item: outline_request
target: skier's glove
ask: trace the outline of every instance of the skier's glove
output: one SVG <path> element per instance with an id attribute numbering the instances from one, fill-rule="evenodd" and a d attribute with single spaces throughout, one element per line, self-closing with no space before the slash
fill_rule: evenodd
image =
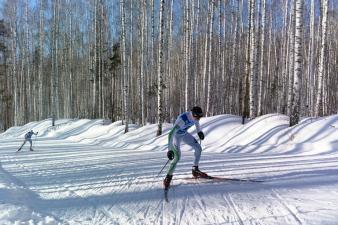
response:
<path id="1" fill-rule="evenodd" d="M 204 134 L 201 130 L 199 133 L 198 131 L 198 135 L 200 139 L 200 140 L 204 140 Z"/>
<path id="2" fill-rule="evenodd" d="M 173 160 L 174 158 L 174 152 L 171 150 L 170 149 L 167 153 L 167 156 L 169 160 Z"/>

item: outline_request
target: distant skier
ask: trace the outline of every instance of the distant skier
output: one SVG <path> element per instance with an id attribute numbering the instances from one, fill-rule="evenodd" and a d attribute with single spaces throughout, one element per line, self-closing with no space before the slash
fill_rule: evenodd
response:
<path id="1" fill-rule="evenodd" d="M 195 157 L 192 169 L 192 175 L 197 178 L 198 177 L 209 177 L 206 173 L 201 172 L 198 167 L 202 149 L 200 145 L 196 139 L 189 133 L 187 131 L 191 126 L 195 125 L 200 140 L 204 140 L 204 134 L 201 130 L 199 123 L 199 119 L 203 116 L 203 112 L 201 108 L 196 106 L 189 111 L 183 113 L 179 115 L 172 129 L 170 130 L 168 140 L 168 148 L 167 157 L 172 161 L 166 176 L 163 182 L 165 190 L 169 188 L 173 175 L 173 173 L 179 160 L 181 156 L 181 143 L 183 142 L 187 144 L 193 148 Z"/>
<path id="2" fill-rule="evenodd" d="M 30 151 L 33 151 L 32 146 L 32 139 L 31 139 L 33 134 L 36 135 L 38 134 L 38 132 L 34 133 L 32 129 L 30 132 L 29 130 L 29 132 L 25 134 L 25 138 L 24 142 L 21 146 L 17 151 L 20 151 L 27 141 L 30 142 Z"/>

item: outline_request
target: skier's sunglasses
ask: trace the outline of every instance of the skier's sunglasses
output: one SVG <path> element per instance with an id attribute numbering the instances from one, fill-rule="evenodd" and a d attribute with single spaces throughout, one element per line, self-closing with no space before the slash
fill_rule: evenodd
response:
<path id="1" fill-rule="evenodd" d="M 199 120 L 202 116 L 203 118 L 203 115 L 193 115 L 193 117 Z"/>

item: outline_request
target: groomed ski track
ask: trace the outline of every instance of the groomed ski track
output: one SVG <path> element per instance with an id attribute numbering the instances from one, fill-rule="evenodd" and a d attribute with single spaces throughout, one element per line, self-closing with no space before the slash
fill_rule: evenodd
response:
<path id="1" fill-rule="evenodd" d="M 191 176 L 193 153 L 187 146 L 183 146 L 181 159 L 176 170 L 168 196 L 168 203 L 164 197 L 162 183 L 167 167 L 158 178 L 158 173 L 166 161 L 167 134 L 171 124 L 165 124 L 163 136 L 155 137 L 157 125 L 149 125 L 142 127 L 130 126 L 131 131 L 124 135 L 124 127 L 119 121 L 108 125 L 101 120 L 58 120 L 56 127 L 50 128 L 50 120 L 29 123 L 21 127 L 14 127 L 0 135 L 0 225 L 24 224 L 51 225 L 57 224 L 74 225 L 194 225 L 300 225 L 336 225 L 338 220 L 338 115 L 315 119 L 305 119 L 292 129 L 288 127 L 288 118 L 277 113 L 260 117 L 241 126 L 241 117 L 223 115 L 203 119 L 201 125 L 206 134 L 206 138 L 202 143 L 203 150 L 200 165 L 201 170 L 213 176 L 231 178 L 260 180 L 265 182 L 218 181 L 186 179 Z M 34 151 L 30 153 L 28 144 L 20 152 L 15 153 L 23 141 L 23 135 L 31 129 L 39 132 L 39 137 L 33 137 Z M 192 135 L 196 135 L 195 131 L 191 130 Z"/>
<path id="2" fill-rule="evenodd" d="M 13 147 L 1 150 L 1 162 L 0 173 L 2 185 L 11 189 L 0 189 L 6 193 L 7 199 L 0 200 L 9 205 L 19 205 L 21 210 L 27 214 L 34 213 L 42 218 L 47 217 L 56 224 L 204 224 L 319 224 L 312 219 L 317 217 L 323 219 L 327 213 L 331 213 L 338 208 L 338 191 L 332 191 L 331 185 L 337 186 L 336 180 L 329 176 L 323 177 L 322 173 L 331 169 L 337 170 L 338 154 L 307 156 L 292 155 L 246 154 L 227 154 L 226 158 L 221 153 L 208 153 L 203 155 L 201 167 L 210 174 L 240 178 L 258 178 L 265 181 L 264 183 L 253 183 L 232 181 L 207 183 L 196 181 L 185 183 L 184 179 L 174 179 L 190 176 L 192 156 L 191 152 L 183 152 L 183 156 L 173 181 L 173 186 L 169 191 L 169 203 L 164 201 L 162 186 L 163 175 L 156 177 L 157 172 L 165 162 L 162 152 L 149 151 L 133 149 L 115 149 L 90 145 L 83 145 L 62 140 L 39 140 L 36 145 L 41 147 L 30 153 L 27 148 L 18 154 Z M 321 194 L 327 195 L 329 190 L 331 201 L 324 203 Z M 21 141 L 11 142 L 11 146 L 18 146 Z M 310 213 L 312 220 L 307 219 Z M 321 183 L 325 184 L 322 188 Z"/>

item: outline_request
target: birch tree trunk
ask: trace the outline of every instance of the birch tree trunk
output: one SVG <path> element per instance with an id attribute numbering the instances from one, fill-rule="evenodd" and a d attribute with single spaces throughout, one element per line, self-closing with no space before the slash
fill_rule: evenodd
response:
<path id="1" fill-rule="evenodd" d="M 224 55 L 222 49 L 222 24 L 223 20 L 222 19 L 224 16 L 222 12 L 222 0 L 218 0 L 218 49 L 217 47 L 218 54 L 217 59 L 218 57 L 217 65 L 218 63 L 217 72 L 218 76 L 217 76 L 220 82 L 216 81 L 218 86 L 217 89 L 217 94 L 218 96 L 222 96 L 222 93 L 224 93 L 224 89 L 223 87 L 224 83 L 223 68 L 225 67 L 223 57 Z M 224 98 L 220 98 L 219 100 L 218 98 L 217 105 L 218 103 L 217 111 L 221 110 L 222 107 L 220 106 L 224 105 Z"/>
<path id="2" fill-rule="evenodd" d="M 320 49 L 319 64 L 318 75 L 317 96 L 315 110 L 315 117 L 322 116 L 323 112 L 323 85 L 325 81 L 324 78 L 324 59 L 326 55 L 326 49 L 327 29 L 327 24 L 328 4 L 328 0 L 323 0 L 322 3 L 322 19 L 321 44 Z"/>
<path id="3" fill-rule="evenodd" d="M 289 61 L 290 65 L 289 74 L 288 91 L 287 110 L 287 115 L 291 115 L 292 111 L 292 107 L 294 95 L 293 96 L 294 80 L 294 73 L 295 59 L 294 61 L 295 53 L 295 47 L 294 49 L 295 43 L 295 3 L 291 5 L 294 7 L 292 8 L 291 21 L 289 36 L 290 36 L 290 45 L 289 43 L 290 49 L 290 54 Z"/>
<path id="4" fill-rule="evenodd" d="M 249 112 L 250 102 L 249 96 L 250 94 L 250 83 L 249 85 L 250 79 L 249 81 L 250 75 L 250 70 L 251 66 L 250 62 L 251 50 L 251 32 L 253 24 L 251 22 L 252 6 L 251 2 L 253 0 L 248 1 L 248 29 L 246 43 L 246 50 L 245 61 L 246 59 L 245 67 L 244 78 L 242 82 L 242 92 L 243 97 L 242 106 L 242 124 L 246 123 L 245 122 L 245 118 L 251 117 L 250 116 L 250 110 Z"/>
<path id="5" fill-rule="evenodd" d="M 210 45 L 209 41 L 209 36 L 210 28 L 206 28 L 208 29 L 208 32 L 205 34 L 204 49 L 203 68 L 202 81 L 201 87 L 202 85 L 201 92 L 202 94 L 201 99 L 203 99 L 202 104 L 205 105 L 206 105 L 206 97 L 207 99 L 206 93 L 207 87 L 206 89 L 207 79 L 207 73 L 208 63 L 207 65 L 208 59 L 208 44 Z M 212 16 L 211 11 L 211 5 L 213 0 L 209 0 L 208 9 L 207 8 L 208 14 L 207 21 L 206 23 L 208 27 L 210 27 L 211 19 Z"/>
<path id="6" fill-rule="evenodd" d="M 279 107 L 277 109 L 278 112 L 284 113 L 287 109 L 287 101 L 288 79 L 288 62 L 287 57 L 289 49 L 288 46 L 288 18 L 289 10 L 289 0 L 286 0 L 284 4 L 283 11 L 284 11 L 283 22 L 282 34 L 281 35 L 282 39 L 280 55 L 282 65 L 281 68 L 281 73 L 279 76 L 279 83 L 280 89 L 279 87 L 280 94 L 279 92 L 278 97 L 277 101 L 281 103 Z"/>
<path id="7" fill-rule="evenodd" d="M 51 86 L 51 110 L 53 119 L 53 123 L 54 122 L 56 117 L 59 117 L 59 100 L 58 95 L 59 91 L 58 84 L 59 69 L 58 60 L 58 48 L 59 48 L 58 44 L 59 26 L 59 0 L 56 0 L 53 4 L 53 26 L 52 47 L 52 67 Z M 53 124 L 54 127 L 54 123 Z"/>
<path id="8" fill-rule="evenodd" d="M 10 30 L 12 35 L 11 46 L 11 57 L 13 64 L 12 68 L 13 84 L 13 92 L 12 92 L 14 96 L 14 111 L 13 122 L 14 126 L 15 126 L 19 125 L 20 117 L 20 110 L 19 112 L 20 106 L 20 91 L 18 86 L 19 82 L 17 71 L 17 19 L 16 15 L 17 11 L 17 5 L 16 1 L 12 1 L 10 7 L 10 14 L 9 12 L 10 20 Z"/>
<path id="9" fill-rule="evenodd" d="M 273 33 L 272 35 L 273 29 L 273 22 L 274 20 L 272 7 L 270 7 L 269 16 L 269 27 L 268 50 L 268 54 L 267 52 L 268 57 L 267 58 L 269 59 L 267 63 L 267 67 L 266 72 L 267 70 L 266 88 L 266 93 L 263 98 L 265 98 L 262 100 L 266 100 L 266 99 L 271 97 L 272 95 L 271 87 L 271 83 L 272 69 L 271 71 L 272 64 L 271 60 L 270 60 L 272 56 L 272 39 Z M 267 112 L 270 112 L 270 108 L 269 110 L 266 106 L 265 108 Z"/>
<path id="10" fill-rule="evenodd" d="M 128 82 L 127 66 L 126 57 L 126 34 L 125 29 L 126 31 L 125 16 L 125 0 L 120 0 L 120 4 L 121 24 L 121 35 L 122 55 L 122 71 L 121 69 L 123 80 L 123 94 L 124 92 L 123 99 L 123 105 L 124 111 L 123 109 L 125 120 L 125 132 L 126 134 L 129 130 L 128 126 L 129 120 L 129 110 L 128 112 L 129 106 L 129 102 L 128 89 L 129 89 Z"/>
<path id="11" fill-rule="evenodd" d="M 187 111 L 188 107 L 189 99 L 189 94 L 188 90 L 189 86 L 189 52 L 189 36 L 190 38 L 189 29 L 189 16 L 190 18 L 189 11 L 189 1 L 191 0 L 185 0 L 184 11 L 184 18 L 185 23 L 184 28 L 184 58 L 185 66 L 184 64 L 185 72 L 184 70 L 185 76 L 185 92 L 184 90 L 185 96 L 185 108 Z"/>
<path id="12" fill-rule="evenodd" d="M 25 94 L 24 98 L 25 98 L 24 104 L 25 102 L 24 109 L 25 109 L 24 114 L 24 121 L 26 122 L 30 121 L 31 116 L 32 112 L 32 101 L 31 101 L 33 97 L 31 91 L 31 84 L 30 57 L 30 53 L 29 51 L 30 47 L 29 42 L 30 42 L 29 38 L 29 34 L 28 13 L 28 0 L 26 0 L 25 3 L 25 7 L 24 18 L 25 22 L 24 37 L 25 41 L 24 42 L 24 50 L 23 65 L 25 77 L 23 78 L 25 85 Z"/>
<path id="13" fill-rule="evenodd" d="M 294 61 L 295 64 L 294 69 L 294 77 L 293 92 L 294 100 L 292 106 L 292 112 L 290 116 L 290 126 L 294 126 L 294 125 L 298 124 L 299 119 L 300 115 L 300 84 L 302 76 L 302 59 L 303 31 L 303 0 L 296 0 L 295 3 L 295 37 L 295 41 L 294 50 L 295 48 Z"/>
<path id="14" fill-rule="evenodd" d="M 309 42 L 308 61 L 308 75 L 309 83 L 308 87 L 309 91 L 308 101 L 310 113 L 310 115 L 313 115 L 314 110 L 314 98 L 315 100 L 314 91 L 315 87 L 314 78 L 314 63 L 315 37 L 315 10 L 315 0 L 311 0 L 311 4 L 310 23 L 310 38 Z"/>
<path id="15" fill-rule="evenodd" d="M 266 78 L 264 69 L 264 61 L 265 57 L 264 56 L 265 37 L 265 33 L 266 13 L 266 0 L 263 0 L 262 7 L 262 13 L 263 11 L 261 22 L 261 32 L 260 43 L 261 41 L 260 48 L 261 46 L 260 53 L 260 67 L 259 71 L 260 73 L 259 80 L 259 84 L 258 103 L 258 116 L 264 115 L 263 114 L 263 91 L 265 91 L 265 87 L 263 86 L 266 81 Z"/>
<path id="16" fill-rule="evenodd" d="M 169 79 L 167 90 L 168 90 L 168 112 L 169 120 L 171 119 L 174 106 L 173 108 L 172 104 L 171 89 L 173 87 L 174 81 L 172 71 L 172 64 L 170 64 L 174 61 L 170 58 L 172 58 L 173 36 L 172 34 L 173 28 L 173 14 L 174 0 L 170 0 L 169 10 L 170 8 L 169 15 L 169 20 L 168 47 L 167 71 L 167 75 Z"/>
<path id="17" fill-rule="evenodd" d="M 132 79 L 134 78 L 134 72 L 133 65 L 134 67 L 133 54 L 134 48 L 133 41 L 134 43 L 133 36 L 134 31 L 133 20 L 134 15 L 133 8 L 134 1 L 132 0 L 130 0 L 130 40 L 130 47 L 129 64 L 129 78 L 130 76 L 129 83 L 130 86 L 129 91 L 130 97 L 134 97 L 136 93 L 133 88 L 133 84 L 136 79 Z M 135 108 L 134 104 L 131 104 L 130 107 L 131 115 L 133 115 L 134 110 L 135 112 Z"/>
<path id="18" fill-rule="evenodd" d="M 201 75 L 200 70 L 201 72 L 200 61 L 200 54 L 199 48 L 196 47 L 195 50 L 195 57 L 196 71 L 196 76 L 194 80 L 194 105 L 197 105 L 201 98 L 202 98 L 203 94 L 202 91 L 204 90 L 199 90 L 198 86 L 199 84 L 198 80 L 200 79 Z M 199 33 L 201 14 L 201 4 L 200 0 L 197 0 L 196 7 L 197 7 L 196 18 L 196 24 L 194 27 L 194 33 Z M 200 44 L 200 35 L 197 35 L 196 40 L 196 44 Z"/>
<path id="19" fill-rule="evenodd" d="M 256 55 L 255 57 L 256 50 L 255 29 L 255 25 L 254 27 L 255 21 L 255 0 L 251 0 L 250 3 L 250 25 L 251 23 L 250 30 L 250 49 L 251 47 L 250 54 L 250 99 L 249 103 L 250 107 L 250 117 L 251 119 L 256 117 L 257 115 L 256 101 L 257 85 L 257 75 L 255 65 Z"/>
<path id="20" fill-rule="evenodd" d="M 144 89 L 144 84 L 145 86 L 144 77 L 144 72 L 145 64 L 144 60 L 145 48 L 145 41 L 144 41 L 146 33 L 146 17 L 145 19 L 146 13 L 146 0 L 142 0 L 141 6 L 142 4 L 141 26 L 141 30 L 140 34 L 141 36 L 140 41 L 141 39 L 141 43 L 140 50 L 141 48 L 140 55 L 140 84 L 139 82 L 140 100 L 141 124 L 144 125 L 145 125 L 145 112 Z"/>
<path id="21" fill-rule="evenodd" d="M 150 31 L 151 29 L 150 40 L 150 55 L 149 59 L 150 63 L 151 66 L 147 69 L 149 69 L 148 74 L 149 74 L 147 78 L 148 78 L 147 90 L 150 91 L 154 81 L 153 80 L 153 76 L 154 78 L 156 69 L 155 71 L 153 68 L 157 68 L 155 64 L 156 63 L 155 56 L 155 11 L 154 0 L 150 0 L 150 4 L 151 16 L 150 20 L 151 24 Z M 151 122 L 151 118 L 154 114 L 150 112 L 152 111 L 151 109 L 155 107 L 152 100 L 153 100 L 153 97 L 152 96 L 148 96 L 147 111 L 147 116 Z"/>
<path id="22" fill-rule="evenodd" d="M 207 64 L 208 70 L 208 76 L 207 95 L 206 112 L 206 116 L 209 116 L 211 112 L 211 80 L 212 74 L 211 74 L 212 52 L 212 41 L 214 25 L 214 19 L 215 15 L 214 14 L 214 10 L 215 0 L 210 0 L 210 19 L 208 35 L 209 48 L 208 51 L 208 66 Z"/>
<path id="23" fill-rule="evenodd" d="M 158 79 L 157 86 L 158 84 L 157 103 L 158 103 L 157 108 L 158 108 L 157 112 L 158 122 L 157 120 L 158 125 L 157 136 L 161 135 L 162 133 L 163 113 L 163 85 L 164 87 L 163 78 L 164 74 L 163 67 L 163 44 L 164 40 L 163 36 L 164 24 L 164 15 L 163 17 L 164 11 L 164 5 L 165 1 L 161 0 L 160 2 L 159 19 L 159 39 L 158 60 L 157 70 L 158 74 Z"/>
<path id="24" fill-rule="evenodd" d="M 43 95 L 43 59 L 44 51 L 43 53 L 44 45 L 44 1 L 40 0 L 39 19 L 39 57 L 38 74 L 39 86 L 38 100 L 39 112 L 38 119 L 41 119 L 45 117 L 45 108 L 46 104 L 44 103 L 43 99 L 45 99 Z"/>

